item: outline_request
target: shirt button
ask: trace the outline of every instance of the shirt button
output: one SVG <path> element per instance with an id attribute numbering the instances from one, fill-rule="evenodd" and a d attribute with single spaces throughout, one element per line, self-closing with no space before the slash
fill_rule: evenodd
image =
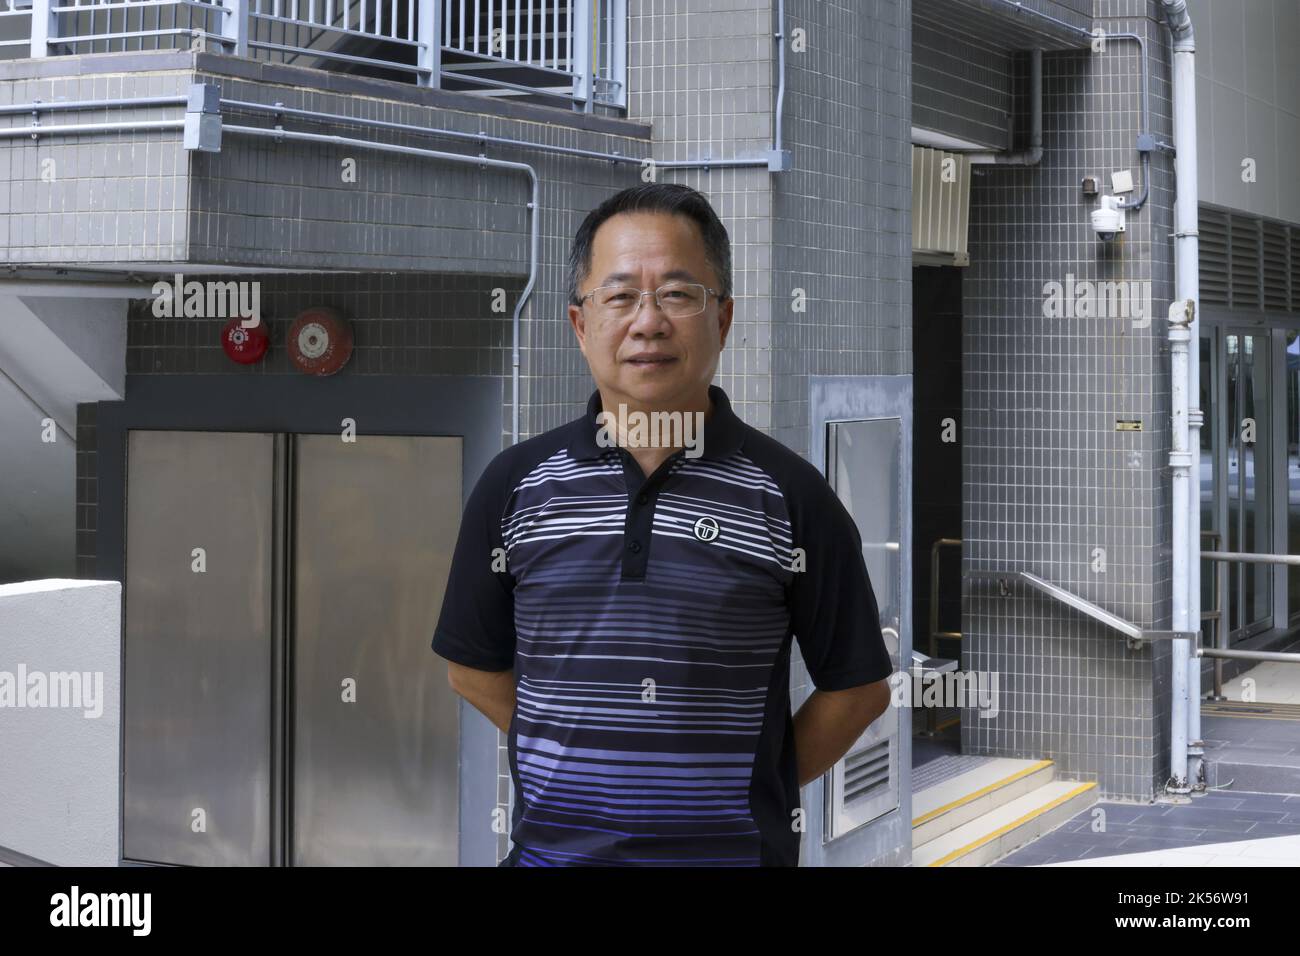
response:
<path id="1" fill-rule="evenodd" d="M 641 549 L 641 544 L 636 541 L 632 541 L 628 546 L 628 550 L 633 553 L 639 553 Z"/>
<path id="2" fill-rule="evenodd" d="M 648 495 L 645 493 L 639 493 L 636 499 L 637 504 L 643 505 L 648 502 Z"/>

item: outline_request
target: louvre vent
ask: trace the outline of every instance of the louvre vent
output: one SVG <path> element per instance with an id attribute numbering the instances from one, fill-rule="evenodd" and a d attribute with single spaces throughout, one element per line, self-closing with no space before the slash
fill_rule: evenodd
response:
<path id="1" fill-rule="evenodd" d="M 1300 228 L 1291 228 L 1289 232 L 1289 249 L 1290 253 L 1288 270 L 1290 282 L 1290 310 L 1294 312 L 1300 312 Z"/>
<path id="2" fill-rule="evenodd" d="M 1228 245 L 1227 240 L 1228 226 L 1226 214 L 1213 209 L 1202 207 L 1199 213 L 1199 243 L 1200 301 L 1207 304 L 1230 305 L 1227 264 L 1228 260 Z"/>
<path id="3" fill-rule="evenodd" d="M 846 806 L 857 800 L 867 798 L 889 783 L 890 763 L 889 740 L 884 740 L 870 747 L 849 755 L 845 758 L 843 800 Z"/>
<path id="4" fill-rule="evenodd" d="M 1229 265 L 1231 305 L 1236 308 L 1260 308 L 1260 224 L 1258 220 L 1240 216 L 1230 216 Z"/>
<path id="5" fill-rule="evenodd" d="M 1201 206 L 1198 217 L 1199 246 L 1200 300 L 1205 305 L 1225 306 L 1235 310 L 1245 310 L 1300 313 L 1300 226 Z"/>
<path id="6" fill-rule="evenodd" d="M 1262 283 L 1263 307 L 1267 310 L 1287 311 L 1290 306 L 1288 252 L 1289 243 L 1288 230 L 1284 225 L 1265 220 L 1262 224 Z"/>
<path id="7" fill-rule="evenodd" d="M 968 156 L 919 146 L 912 146 L 913 193 L 912 198 L 912 244 L 914 259 L 918 264 L 945 264 L 963 266 L 969 264 L 967 241 L 968 237 L 971 170 Z"/>

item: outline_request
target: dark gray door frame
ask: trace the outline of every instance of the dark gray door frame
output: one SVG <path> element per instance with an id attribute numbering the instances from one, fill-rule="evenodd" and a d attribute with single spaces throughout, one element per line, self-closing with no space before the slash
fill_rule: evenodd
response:
<path id="1" fill-rule="evenodd" d="M 467 498 L 479 476 L 503 446 L 505 381 L 488 377 L 428 377 L 344 375 L 330 378 L 312 378 L 300 375 L 128 375 L 125 401 L 98 403 L 96 419 L 97 493 L 96 578 L 125 583 L 126 442 L 129 430 L 253 432 L 297 434 L 341 434 L 343 418 L 355 419 L 357 435 L 460 436 L 463 440 L 462 500 Z M 496 803 L 498 731 L 462 699 L 460 703 L 460 799 L 462 820 Z M 495 865 L 496 837 L 488 827 L 462 827 L 458 839 L 461 865 Z M 119 861 L 132 865 L 122 858 L 122 834 L 119 827 Z M 119 756 L 126 744 L 120 728 Z M 119 815 L 122 807 L 122 783 L 119 778 Z M 119 639 L 125 650 L 125 632 Z"/>

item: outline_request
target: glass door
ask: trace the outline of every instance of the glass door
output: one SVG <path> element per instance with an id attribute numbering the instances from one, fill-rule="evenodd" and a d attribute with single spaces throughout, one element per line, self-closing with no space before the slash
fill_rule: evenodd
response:
<path id="1" fill-rule="evenodd" d="M 1267 554 L 1271 551 L 1272 489 L 1270 462 L 1272 421 L 1268 333 L 1228 329 L 1223 333 L 1224 401 L 1227 422 L 1222 441 L 1226 455 L 1226 550 Z M 1269 564 L 1229 564 L 1229 619 L 1233 642 L 1272 626 L 1273 568 Z"/>
<path id="2" fill-rule="evenodd" d="M 1292 555 L 1300 554 L 1300 332 L 1286 330 L 1285 337 L 1284 371 L 1286 394 L 1286 499 L 1287 507 L 1286 530 L 1286 553 Z M 1300 566 L 1287 566 L 1287 617 L 1293 624 L 1300 615 Z"/>

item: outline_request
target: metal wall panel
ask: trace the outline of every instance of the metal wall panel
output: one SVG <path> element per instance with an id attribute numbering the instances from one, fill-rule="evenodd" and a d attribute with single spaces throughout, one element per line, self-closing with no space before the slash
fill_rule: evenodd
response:
<path id="1" fill-rule="evenodd" d="M 901 521 L 901 422 L 897 417 L 871 420 L 828 423 L 827 449 L 828 459 L 827 477 L 859 528 L 867 571 L 876 597 L 885 643 L 896 670 L 900 665 L 901 589 L 900 539 Z M 890 705 L 831 770 L 826 793 L 825 839 L 831 841 L 899 806 L 899 708 Z"/>
<path id="2" fill-rule="evenodd" d="M 271 435 L 134 431 L 128 437 L 126 616 L 124 661 L 123 854 L 126 859 L 188 865 L 267 865 L 270 861 L 271 764 L 270 747 L 274 440 Z M 196 571 L 194 549 L 202 549 L 205 571 Z"/>
<path id="3" fill-rule="evenodd" d="M 293 679 L 291 798 L 292 862 L 296 865 L 454 865 L 458 859 L 458 707 L 442 667 L 428 647 L 444 591 L 461 512 L 462 439 L 361 436 L 354 445 L 335 436 L 299 436 L 295 450 L 294 619 L 290 669 Z"/>

